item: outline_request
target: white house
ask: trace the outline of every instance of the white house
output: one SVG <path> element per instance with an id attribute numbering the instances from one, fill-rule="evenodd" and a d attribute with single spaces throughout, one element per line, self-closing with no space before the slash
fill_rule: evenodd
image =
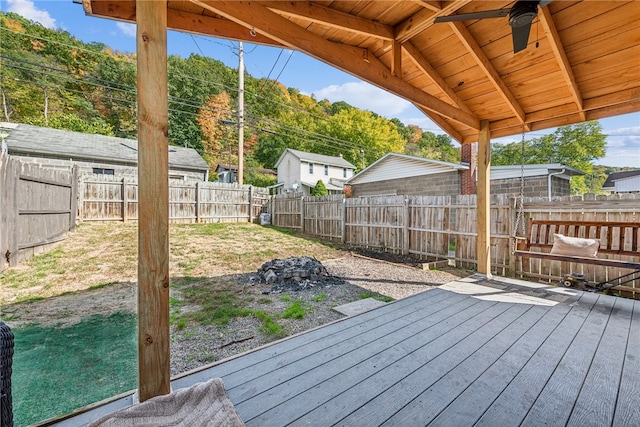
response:
<path id="1" fill-rule="evenodd" d="M 282 154 L 276 163 L 278 192 L 301 191 L 306 195 L 310 194 L 318 181 L 322 180 L 330 194 L 342 192 L 345 181 L 353 176 L 356 167 L 340 156 L 339 157 L 316 154 L 287 148 Z"/>

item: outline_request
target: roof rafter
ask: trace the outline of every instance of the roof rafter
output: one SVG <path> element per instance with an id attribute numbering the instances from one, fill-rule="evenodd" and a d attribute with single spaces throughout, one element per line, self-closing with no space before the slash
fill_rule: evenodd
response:
<path id="1" fill-rule="evenodd" d="M 434 10 L 423 9 L 395 27 L 395 37 L 399 42 L 404 43 L 434 24 L 434 19 L 439 16 L 446 16 L 456 11 L 471 1 L 472 0 L 463 0 L 461 1 L 449 2 L 434 13 Z"/>
<path id="2" fill-rule="evenodd" d="M 450 26 L 480 67 L 486 75 L 488 79 L 493 85 L 515 115 L 522 123 L 526 122 L 525 112 L 493 66 L 467 28 L 463 22 L 457 21 L 448 23 Z"/>
<path id="3" fill-rule="evenodd" d="M 447 84 L 444 80 L 423 55 L 419 51 L 412 42 L 408 42 L 402 45 L 412 60 L 432 81 L 435 84 L 442 90 L 454 105 L 466 112 L 473 114 L 467 106 Z"/>
<path id="4" fill-rule="evenodd" d="M 550 43 L 550 46 L 557 60 L 568 88 L 576 104 L 583 121 L 586 120 L 586 114 L 584 110 L 581 92 L 577 83 L 570 64 L 561 41 L 550 11 L 547 7 L 541 8 L 539 17 L 540 21 Z"/>
<path id="5" fill-rule="evenodd" d="M 416 3 L 426 8 L 435 12 L 439 12 L 442 8 L 442 3 L 444 3 L 440 1 L 418 0 L 412 0 Z"/>
<path id="6" fill-rule="evenodd" d="M 373 55 L 368 55 L 368 50 L 346 45 L 335 43 L 318 36 L 259 4 L 250 2 L 189 0 L 194 4 L 198 5 L 267 36 L 287 46 L 329 63 L 351 74 L 421 106 L 474 129 L 479 129 L 479 120 L 474 116 L 423 91 L 392 75 L 391 71 Z"/>
<path id="7" fill-rule="evenodd" d="M 272 10 L 276 10 L 288 16 L 295 16 L 307 19 L 324 24 L 331 27 L 378 38 L 385 40 L 393 40 L 394 36 L 394 32 L 392 27 L 342 12 L 320 5 L 305 1 L 268 1 L 260 3 Z"/>
<path id="8" fill-rule="evenodd" d="M 172 10 L 167 16 L 167 28 L 197 34 L 203 34 L 215 37 L 222 37 L 259 44 L 279 47 L 283 47 L 282 44 L 263 35 L 259 34 L 252 36 L 245 26 L 242 26 L 228 20 L 205 16 L 200 14 L 190 13 L 177 10 Z M 97 2 L 82 1 L 85 12 L 89 15 L 95 15 L 100 16 L 111 15 L 115 19 L 136 24 L 136 7 L 135 2 L 118 2 L 113 4 Z"/>

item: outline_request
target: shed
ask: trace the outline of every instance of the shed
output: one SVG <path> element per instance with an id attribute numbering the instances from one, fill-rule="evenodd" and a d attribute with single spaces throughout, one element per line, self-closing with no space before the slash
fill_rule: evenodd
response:
<path id="1" fill-rule="evenodd" d="M 394 153 L 388 153 L 345 183 L 351 186 L 351 195 L 355 197 L 377 195 L 448 195 L 475 194 L 475 162 L 459 164 Z M 574 168 L 559 164 L 536 164 L 530 165 L 491 166 L 490 170 L 491 174 L 491 192 L 502 194 L 520 194 L 521 176 L 524 176 L 524 197 L 549 197 L 570 195 L 570 180 L 572 176 L 585 174 Z M 474 185 L 467 185 L 465 177 L 469 172 Z"/>
<path id="2" fill-rule="evenodd" d="M 130 177 L 138 175 L 138 141 L 129 139 L 35 126 L 24 124 L 0 123 L 0 127 L 8 134 L 6 141 L 9 154 L 26 162 L 37 163 L 45 167 L 70 171 L 73 165 L 78 165 L 80 173 Z M 209 166 L 194 149 L 177 146 L 168 146 L 169 179 L 208 181 Z"/>

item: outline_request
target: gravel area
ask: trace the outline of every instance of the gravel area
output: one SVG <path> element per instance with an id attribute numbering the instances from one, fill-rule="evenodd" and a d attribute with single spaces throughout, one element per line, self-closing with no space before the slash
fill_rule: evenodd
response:
<path id="1" fill-rule="evenodd" d="M 345 280 L 344 284 L 304 290 L 265 295 L 273 301 L 268 304 L 268 311 L 281 314 L 290 303 L 282 299 L 302 300 L 309 308 L 305 317 L 301 319 L 278 319 L 280 323 L 289 335 L 305 331 L 345 317 L 333 310 L 333 307 L 361 299 L 363 293 L 371 292 L 397 299 L 406 297 L 458 279 L 459 275 L 444 271 L 426 271 L 412 266 L 383 261 L 351 254 L 337 259 L 326 260 L 322 262 L 329 273 Z M 194 369 L 206 364 L 233 356 L 267 344 L 275 339 L 260 333 L 261 322 L 253 316 L 232 319 L 225 327 L 207 326 L 194 326 L 172 331 L 171 352 L 171 365 L 172 375 Z M 253 292 L 258 297 L 268 287 L 255 286 L 245 287 L 246 292 Z M 265 305 L 258 302 L 257 297 L 251 308 L 265 309 Z"/>

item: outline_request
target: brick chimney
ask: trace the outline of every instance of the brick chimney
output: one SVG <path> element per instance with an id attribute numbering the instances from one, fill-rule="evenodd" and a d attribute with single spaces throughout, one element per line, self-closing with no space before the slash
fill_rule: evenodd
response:
<path id="1" fill-rule="evenodd" d="M 461 171 L 461 195 L 471 195 L 476 194 L 477 190 L 476 184 L 477 168 L 477 162 L 476 143 L 471 143 L 469 144 L 462 144 L 461 149 L 461 163 L 468 166 L 470 169 Z"/>

